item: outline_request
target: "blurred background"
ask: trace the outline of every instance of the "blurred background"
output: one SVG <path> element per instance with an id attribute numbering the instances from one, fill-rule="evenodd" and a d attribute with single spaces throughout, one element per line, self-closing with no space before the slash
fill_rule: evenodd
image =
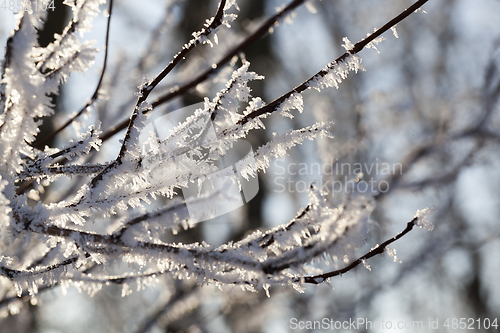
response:
<path id="1" fill-rule="evenodd" d="M 369 260 L 371 271 L 361 266 L 322 285 L 306 287 L 304 293 L 272 286 L 269 299 L 262 289 L 257 293 L 243 292 L 237 288 L 220 290 L 212 285 L 198 286 L 163 275 L 157 283 L 123 297 L 121 285 L 106 286 L 93 297 L 70 286 L 64 296 L 60 287 L 41 292 L 35 300 L 1 320 L 0 332 L 311 332 L 323 329 L 293 329 L 292 321 L 367 319 L 371 321 L 424 322 L 423 328 L 410 328 L 403 331 L 430 332 L 429 321 L 439 321 L 441 331 L 447 318 L 493 319 L 500 317 L 500 189 L 500 106 L 500 0 L 432 0 L 397 26 L 395 32 L 384 33 L 385 41 L 360 53 L 366 71 L 351 75 L 336 89 L 304 92 L 304 111 L 291 119 L 273 115 L 265 119 L 266 130 L 255 131 L 248 139 L 256 149 L 277 133 L 323 121 L 333 121 L 333 139 L 320 139 L 292 149 L 288 158 L 272 161 L 268 171 L 259 175 L 259 194 L 242 208 L 166 239 L 184 243 L 204 240 L 214 245 L 240 239 L 255 229 L 264 230 L 289 221 L 308 203 L 308 186 L 315 181 L 333 207 L 343 201 L 350 183 L 376 195 L 376 208 L 372 216 L 377 224 L 359 251 L 360 255 L 403 230 L 419 209 L 434 206 L 438 209 L 431 217 L 435 230 L 416 229 L 392 245 L 401 263 L 384 254 Z M 244 58 L 251 63 L 250 70 L 265 76 L 265 80 L 252 83 L 253 94 L 269 102 L 295 87 L 343 53 L 343 36 L 355 43 L 413 4 L 408 0 L 322 0 L 300 6 L 211 77 L 187 93 L 155 109 L 152 117 L 214 97 Z M 218 0 L 139 1 L 116 1 L 112 14 L 108 64 L 102 100 L 87 111 L 83 119 L 54 138 L 50 145 L 60 147 L 82 129 L 100 119 L 105 130 L 132 114 L 137 88 L 146 77 L 153 78 L 217 9 Z M 220 28 L 217 45 L 197 47 L 159 87 L 153 99 L 209 68 L 289 1 L 277 0 L 237 0 L 240 10 L 231 29 Z M 95 39 L 99 51 L 95 64 L 86 74 L 72 75 L 55 100 L 57 113 L 44 121 L 46 134 L 84 105 L 95 89 L 102 68 L 107 4 L 84 39 Z M 56 12 L 48 17 L 53 25 L 40 32 L 40 45 L 47 45 L 69 20 L 70 11 L 56 1 Z M 67 180 L 62 180 L 47 189 L 44 201 L 53 202 L 77 189 Z M 96 162 L 115 158 L 122 132 L 103 143 L 104 154 L 88 157 Z M 5 41 L 14 25 L 14 14 L 0 9 L 0 38 Z M 355 331 L 381 332 L 386 330 L 363 327 Z"/>

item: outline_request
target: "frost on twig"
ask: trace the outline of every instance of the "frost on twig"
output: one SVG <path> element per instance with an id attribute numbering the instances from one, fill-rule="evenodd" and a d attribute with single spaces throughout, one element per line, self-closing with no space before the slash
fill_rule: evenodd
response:
<path id="1" fill-rule="evenodd" d="M 435 206 L 430 206 L 432 207 L 428 207 L 421 210 L 417 210 L 415 217 L 417 220 L 416 225 L 422 228 L 424 228 L 430 231 L 432 231 L 434 227 L 434 224 L 430 221 L 428 219 L 429 216 L 437 210 Z"/>

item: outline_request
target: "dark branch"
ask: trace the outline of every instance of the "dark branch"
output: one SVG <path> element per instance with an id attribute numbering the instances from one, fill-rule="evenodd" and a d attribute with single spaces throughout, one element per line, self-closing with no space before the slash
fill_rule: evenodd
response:
<path id="1" fill-rule="evenodd" d="M 46 273 L 71 264 L 75 263 L 78 259 L 78 257 L 73 257 L 67 259 L 63 261 L 40 269 L 24 270 L 18 270 L 12 269 L 5 267 L 0 267 L 1 275 L 13 280 L 19 276 L 23 276 L 27 277 L 30 276 L 34 276 Z"/>
<path id="2" fill-rule="evenodd" d="M 318 275 L 312 276 L 307 276 L 303 278 L 303 282 L 313 284 L 319 284 L 323 282 L 327 279 L 336 276 L 341 275 L 351 270 L 356 267 L 364 261 L 371 258 L 375 256 L 383 253 L 386 247 L 397 240 L 401 238 L 412 230 L 416 223 L 419 218 L 415 217 L 411 221 L 407 223 L 407 227 L 400 233 L 394 237 L 386 241 L 380 245 L 372 249 L 364 255 L 360 257 L 349 265 L 341 269 L 326 273 Z M 301 282 L 299 278 L 297 282 Z"/>
<path id="3" fill-rule="evenodd" d="M 295 88 L 275 100 L 260 108 L 250 113 L 237 122 L 240 124 L 246 124 L 249 120 L 259 116 L 276 111 L 278 107 L 292 95 L 296 93 L 300 93 L 308 89 L 309 89 L 309 83 L 314 80 L 320 77 L 323 77 L 328 74 L 328 70 L 346 59 L 349 55 L 353 55 L 359 52 L 378 37 L 403 20 L 428 1 L 429 0 L 419 0 L 417 2 L 390 21 L 368 37 L 356 43 L 352 49 L 347 51 L 327 66 L 327 69 L 323 69 Z"/>

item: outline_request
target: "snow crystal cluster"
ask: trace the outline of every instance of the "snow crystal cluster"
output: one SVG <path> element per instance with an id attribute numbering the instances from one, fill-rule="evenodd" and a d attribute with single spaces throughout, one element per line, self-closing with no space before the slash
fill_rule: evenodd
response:
<path id="1" fill-rule="evenodd" d="M 430 206 L 432 207 L 428 207 L 421 210 L 417 210 L 416 215 L 415 213 L 416 222 L 415 224 L 420 227 L 431 231 L 434 227 L 434 224 L 430 221 L 428 219 L 429 216 L 437 210 L 435 206 Z"/>

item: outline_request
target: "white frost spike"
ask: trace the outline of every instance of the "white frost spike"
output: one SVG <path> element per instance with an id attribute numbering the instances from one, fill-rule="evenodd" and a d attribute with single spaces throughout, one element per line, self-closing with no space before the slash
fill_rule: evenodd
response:
<path id="1" fill-rule="evenodd" d="M 343 45 L 342 43 L 342 48 L 343 46 L 345 50 L 348 51 L 352 50 L 354 48 L 354 44 L 346 37 L 342 37 L 344 38 L 342 39 L 344 43 Z"/>
<path id="2" fill-rule="evenodd" d="M 5 180 L 2 180 L 2 176 L 0 174 L 0 226 L 1 224 L 8 225 L 9 223 L 9 219 L 10 219 L 8 214 L 10 213 L 12 209 L 7 205 L 9 205 L 9 201 L 4 195 L 3 191 L 7 183 Z M 0 264 L 1 266 L 4 259 L 3 255 L 0 260 Z"/>
<path id="3" fill-rule="evenodd" d="M 343 61 L 330 63 L 321 71 L 325 74 L 319 74 L 312 79 L 308 82 L 308 86 L 315 89 L 319 91 L 325 88 L 329 87 L 333 87 L 338 88 L 340 83 L 347 77 L 350 71 L 354 71 L 356 73 L 360 70 L 364 71 L 365 70 L 362 64 L 361 58 L 355 54 L 349 54 Z"/>
<path id="4" fill-rule="evenodd" d="M 267 297 L 270 298 L 270 294 L 269 290 L 270 288 L 270 284 L 266 284 L 268 283 L 264 284 L 263 285 L 263 289 L 265 290 L 266 294 Z"/>
<path id="5" fill-rule="evenodd" d="M 315 14 L 319 11 L 318 10 L 316 6 L 316 0 L 308 0 L 310 1 L 306 1 L 305 5 L 306 7 L 311 13 Z"/>
<path id="6" fill-rule="evenodd" d="M 277 112 L 286 117 L 292 118 L 294 117 L 290 112 L 289 114 L 289 110 L 293 109 L 297 109 L 301 114 L 303 110 L 303 98 L 299 93 L 295 92 L 291 95 L 291 96 L 284 101 L 277 109 Z"/>
<path id="7" fill-rule="evenodd" d="M 122 285 L 122 289 L 121 296 L 124 297 L 130 295 L 132 293 L 132 289 L 127 282 L 124 282 Z"/>
<path id="8" fill-rule="evenodd" d="M 258 148 L 255 154 L 255 163 L 257 170 L 264 170 L 269 167 L 270 159 L 273 157 L 282 157 L 286 156 L 286 151 L 296 145 L 301 144 L 306 139 L 312 140 L 319 136 L 332 138 L 333 137 L 328 130 L 333 124 L 333 122 L 326 122 L 324 123 L 319 123 L 297 130 L 292 130 L 280 135 L 275 135 L 271 141 L 264 145 Z M 241 171 L 243 178 L 253 174 L 254 170 L 250 167 Z"/>
<path id="9" fill-rule="evenodd" d="M 377 38 L 376 38 L 365 46 L 365 48 L 370 49 L 368 48 L 373 48 L 378 53 L 380 53 L 377 48 L 376 46 L 381 42 L 385 40 L 386 39 L 382 36 L 381 36 Z M 372 34 L 370 33 L 368 33 L 367 36 L 368 37 Z M 377 30 L 375 27 L 374 32 L 378 31 Z M 394 33 L 394 30 L 393 31 Z"/>
<path id="10" fill-rule="evenodd" d="M 437 210 L 435 206 L 431 206 L 417 211 L 414 217 L 417 218 L 416 222 L 415 224 L 420 227 L 422 228 L 426 228 L 427 230 L 432 231 L 434 227 L 434 224 L 427 219 L 428 217 L 429 216 Z"/>
<path id="11" fill-rule="evenodd" d="M 208 43 L 212 48 L 214 44 L 210 41 L 208 34 L 216 32 L 220 26 L 218 26 L 215 30 L 209 29 L 215 18 L 216 17 L 211 17 L 213 18 L 207 19 L 203 29 L 199 31 L 191 33 L 194 38 L 184 45 L 184 48 L 188 48 L 199 43 L 203 44 Z M 220 24 L 229 28 L 231 27 L 230 23 L 237 19 L 237 15 L 232 13 L 228 13 L 226 12 L 234 6 L 236 10 L 240 10 L 235 0 L 230 0 L 225 3 L 223 10 L 223 16 Z M 217 45 L 218 42 L 218 38 L 214 35 L 214 40 Z"/>
<path id="12" fill-rule="evenodd" d="M 385 249 L 385 252 L 392 258 L 394 262 L 398 262 L 401 263 L 401 260 L 397 257 L 396 253 L 396 249 L 391 249 L 387 246 Z"/>
<path id="13" fill-rule="evenodd" d="M 392 26 L 391 29 L 395 38 L 399 38 L 399 36 L 396 29 L 396 26 Z"/>
<path id="14" fill-rule="evenodd" d="M 15 281 L 14 284 L 16 292 L 17 297 L 21 297 L 22 295 L 23 289 L 21 285 L 20 281 Z"/>
<path id="15" fill-rule="evenodd" d="M 226 11 L 230 9 L 234 6 L 236 10 L 238 10 L 239 11 L 240 9 L 236 1 L 237 0 L 227 0 L 225 5 L 224 7 L 224 11 Z"/>

